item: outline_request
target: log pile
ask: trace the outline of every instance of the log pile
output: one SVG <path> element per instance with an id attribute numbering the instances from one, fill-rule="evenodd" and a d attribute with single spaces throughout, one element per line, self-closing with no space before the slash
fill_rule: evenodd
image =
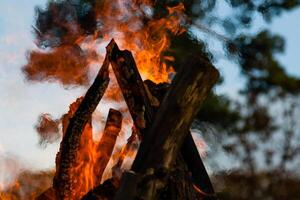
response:
<path id="1" fill-rule="evenodd" d="M 75 165 L 77 156 L 80 149 L 80 139 L 85 126 L 91 121 L 91 116 L 102 97 L 109 83 L 108 66 L 111 65 L 133 120 L 133 133 L 124 147 L 117 163 L 113 168 L 113 176 L 101 184 L 103 172 L 111 156 L 122 122 L 122 115 L 119 111 L 111 109 L 109 113 L 104 132 L 97 148 L 100 153 L 96 162 L 103 167 L 93 172 L 98 181 L 97 186 L 84 195 L 81 199 L 110 199 L 123 200 L 143 199 L 147 200 L 162 199 L 216 199 L 213 188 L 189 129 L 194 118 L 202 103 L 217 80 L 219 75 L 216 69 L 208 61 L 192 55 L 188 57 L 188 61 L 177 73 L 171 84 L 166 83 L 156 84 L 149 80 L 143 81 L 139 73 L 131 52 L 126 50 L 121 51 L 113 39 L 107 47 L 107 53 L 103 64 L 94 82 L 88 90 L 74 114 L 70 119 L 63 138 L 57 158 L 57 169 L 53 183 L 53 187 L 41 195 L 38 199 L 76 199 L 74 192 L 75 183 L 71 169 Z M 136 145 L 136 140 L 142 140 L 130 171 L 121 172 L 125 154 Z"/>

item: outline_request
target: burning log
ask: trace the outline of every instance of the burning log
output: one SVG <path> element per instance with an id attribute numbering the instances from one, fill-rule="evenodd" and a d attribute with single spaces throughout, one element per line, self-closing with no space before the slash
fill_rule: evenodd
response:
<path id="1" fill-rule="evenodd" d="M 94 82 L 88 90 L 85 96 L 79 106 L 74 115 L 70 120 L 60 147 L 60 155 L 58 167 L 53 182 L 53 186 L 57 194 L 60 199 L 73 199 L 75 191 L 73 191 L 75 183 L 73 182 L 74 178 L 74 174 L 71 173 L 72 168 L 75 166 L 77 154 L 80 144 L 81 135 L 85 126 L 96 108 L 104 93 L 108 85 L 109 81 L 109 76 L 108 69 L 109 63 L 107 55 L 102 66 L 98 73 L 96 78 Z"/>
<path id="2" fill-rule="evenodd" d="M 158 190 L 164 188 L 169 177 L 168 174 L 177 156 L 183 142 L 187 134 L 194 117 L 199 109 L 199 105 L 203 102 L 212 87 L 218 79 L 218 71 L 206 61 L 192 56 L 181 72 L 178 72 L 170 88 L 157 112 L 155 120 L 150 129 L 143 139 L 136 158 L 133 165 L 134 172 L 129 175 L 125 176 L 122 182 L 116 199 L 133 199 L 136 197 L 141 197 L 144 199 L 155 199 L 158 194 Z M 135 177 L 133 182 L 139 183 L 139 187 L 133 184 L 130 194 L 124 186 L 130 186 L 126 183 L 130 176 Z M 140 178 L 136 173 L 143 174 Z"/>
<path id="3" fill-rule="evenodd" d="M 190 131 L 188 131 L 188 133 L 183 143 L 181 148 L 181 152 L 183 160 L 186 164 L 189 170 L 192 175 L 192 180 L 196 187 L 201 190 L 201 192 L 205 194 L 207 196 L 215 196 L 214 188 L 213 187 L 202 160 L 192 136 Z M 169 89 L 170 88 L 170 84 L 166 83 L 155 84 L 155 83 L 149 80 L 144 81 L 144 82 L 146 86 L 155 97 L 160 101 L 162 101 L 165 95 Z"/>
<path id="4" fill-rule="evenodd" d="M 140 75 L 133 57 L 130 51 L 126 50 L 120 51 L 117 45 L 113 39 L 107 47 L 107 51 L 111 53 L 108 56 L 114 72 L 129 110 L 134 122 L 134 124 L 141 132 L 150 125 L 152 121 L 153 113 L 149 99 L 148 99 L 144 84 Z"/>
<path id="5" fill-rule="evenodd" d="M 122 121 L 122 115 L 119 111 L 112 109 L 110 109 L 103 134 L 97 146 L 97 153 L 99 153 L 98 158 L 96 162 L 96 167 L 94 172 L 96 179 L 97 180 L 96 185 L 100 184 L 103 173 L 109 161 L 113 151 L 116 142 L 117 136 L 118 136 L 121 129 Z"/>

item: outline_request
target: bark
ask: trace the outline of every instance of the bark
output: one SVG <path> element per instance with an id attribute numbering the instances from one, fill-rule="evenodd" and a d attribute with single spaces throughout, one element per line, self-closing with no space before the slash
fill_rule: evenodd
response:
<path id="1" fill-rule="evenodd" d="M 136 158 L 133 165 L 135 166 L 135 171 L 143 175 L 142 181 L 138 188 L 137 197 L 143 199 L 157 199 L 158 191 L 165 187 L 171 167 L 175 160 L 192 122 L 199 109 L 201 104 L 219 77 L 218 71 L 207 61 L 196 57 L 191 57 L 187 60 L 189 61 L 176 76 L 158 111 L 154 122 L 141 144 Z M 121 190 L 118 195 L 125 195 Z M 132 196 L 128 198 L 125 199 L 132 199 Z"/>
<path id="2" fill-rule="evenodd" d="M 60 146 L 60 155 L 58 168 L 54 177 L 53 186 L 56 191 L 60 199 L 73 199 L 74 193 L 73 189 L 75 184 L 73 181 L 74 179 L 71 170 L 74 166 L 76 162 L 77 154 L 79 149 L 81 136 L 84 128 L 96 108 L 104 93 L 108 85 L 109 81 L 109 75 L 108 70 L 109 62 L 106 56 L 103 65 L 99 71 L 95 80 L 87 92 L 79 106 L 74 115 L 70 120 L 64 136 Z"/>
<path id="3" fill-rule="evenodd" d="M 98 157 L 96 162 L 95 175 L 93 175 L 97 177 L 98 182 L 96 182 L 96 185 L 99 185 L 101 183 L 101 179 L 104 171 L 111 157 L 117 138 L 121 129 L 122 123 L 122 114 L 118 111 L 110 108 L 103 134 L 98 144 L 97 145 L 97 149 Z"/>

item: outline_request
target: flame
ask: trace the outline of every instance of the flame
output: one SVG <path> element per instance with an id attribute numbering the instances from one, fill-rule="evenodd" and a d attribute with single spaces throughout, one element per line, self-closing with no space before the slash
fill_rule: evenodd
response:
<path id="1" fill-rule="evenodd" d="M 168 56 L 164 56 L 163 53 L 170 47 L 170 34 L 176 35 L 184 32 L 186 30 L 181 25 L 185 19 L 184 14 L 184 5 L 181 3 L 174 7 L 168 7 L 169 14 L 164 18 L 156 19 L 152 18 L 145 23 L 142 16 L 148 12 L 148 15 L 151 15 L 152 9 L 152 5 L 151 1 L 141 1 L 137 4 L 122 0 L 118 0 L 115 4 L 110 1 L 104 1 L 104 2 L 97 11 L 98 16 L 103 25 L 101 28 L 101 32 L 103 36 L 104 40 L 110 40 L 112 36 L 113 36 L 123 49 L 127 49 L 133 52 L 139 71 L 144 79 L 149 79 L 157 83 L 170 81 L 169 74 L 175 71 L 173 67 L 167 64 L 164 60 L 173 60 L 175 59 Z"/>
<path id="2" fill-rule="evenodd" d="M 170 47 L 170 35 L 180 35 L 187 30 L 181 26 L 186 19 L 184 13 L 185 9 L 183 3 L 181 3 L 174 7 L 167 7 L 169 14 L 164 18 L 152 18 L 152 5 L 151 1 L 132 1 L 119 0 L 114 3 L 107 1 L 102 1 L 96 10 L 98 20 L 101 25 L 92 38 L 86 38 L 82 36 L 75 42 L 85 50 L 91 50 L 98 46 L 105 46 L 113 37 L 122 49 L 127 49 L 133 52 L 138 69 L 143 79 L 149 79 L 156 83 L 167 82 L 171 82 L 169 74 L 174 73 L 174 67 L 165 61 L 169 61 L 174 62 L 175 59 L 171 56 L 166 56 L 162 54 Z M 149 15 L 149 19 L 145 19 L 145 12 Z"/>
<path id="3" fill-rule="evenodd" d="M 100 141 L 95 141 L 93 138 L 93 132 L 92 121 L 89 121 L 86 125 L 82 134 L 81 138 L 79 152 L 78 150 L 77 155 L 75 167 L 72 168 L 70 173 L 76 175 L 72 181 L 74 181 L 76 187 L 75 187 L 73 192 L 74 194 L 73 198 L 79 199 L 89 191 L 93 188 L 97 186 L 102 182 L 107 179 L 111 177 L 111 174 L 104 173 L 104 171 L 107 167 L 107 162 L 111 159 L 111 155 L 108 155 L 109 150 L 115 146 L 115 140 L 111 137 L 117 137 L 120 131 L 120 127 L 116 127 L 113 123 L 105 127 L 104 132 L 99 135 L 102 135 Z M 65 133 L 70 119 L 75 113 L 83 98 L 82 96 L 69 106 L 69 112 L 62 117 L 62 123 L 63 133 Z M 130 125 L 132 124 L 131 120 L 124 120 L 125 125 Z M 116 153 L 112 157 L 116 159 Z M 108 131 L 108 134 L 105 134 L 105 131 Z M 112 162 L 109 166 L 113 166 Z M 57 165 L 58 168 L 58 162 Z"/>

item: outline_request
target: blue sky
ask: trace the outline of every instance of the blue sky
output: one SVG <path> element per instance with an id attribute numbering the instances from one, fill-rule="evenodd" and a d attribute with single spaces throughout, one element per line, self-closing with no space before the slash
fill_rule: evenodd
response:
<path id="1" fill-rule="evenodd" d="M 25 81 L 20 69 L 26 62 L 26 51 L 35 48 L 31 31 L 31 26 L 34 20 L 34 7 L 37 5 L 44 5 L 46 0 L 0 0 L 0 102 L 0 185 L 1 183 L 1 160 L 4 157 L 12 156 L 21 161 L 22 165 L 28 168 L 40 169 L 53 168 L 55 155 L 58 149 L 58 144 L 50 145 L 45 149 L 41 149 L 38 145 L 38 138 L 34 128 L 38 115 L 44 112 L 49 112 L 57 117 L 66 112 L 70 103 L 85 91 L 78 89 L 70 90 L 66 90 L 54 83 L 29 83 Z M 275 19 L 272 24 L 266 25 L 258 18 L 256 30 L 264 26 L 270 27 L 272 31 L 283 35 L 286 39 L 286 54 L 279 56 L 280 61 L 286 66 L 289 73 L 300 76 L 299 55 L 300 40 L 298 38 L 300 34 L 300 8 L 295 11 L 285 14 Z M 218 91 L 228 93 L 234 95 L 242 84 L 242 80 L 236 66 L 232 63 L 226 60 L 219 60 L 216 65 L 225 77 L 225 85 Z"/>

